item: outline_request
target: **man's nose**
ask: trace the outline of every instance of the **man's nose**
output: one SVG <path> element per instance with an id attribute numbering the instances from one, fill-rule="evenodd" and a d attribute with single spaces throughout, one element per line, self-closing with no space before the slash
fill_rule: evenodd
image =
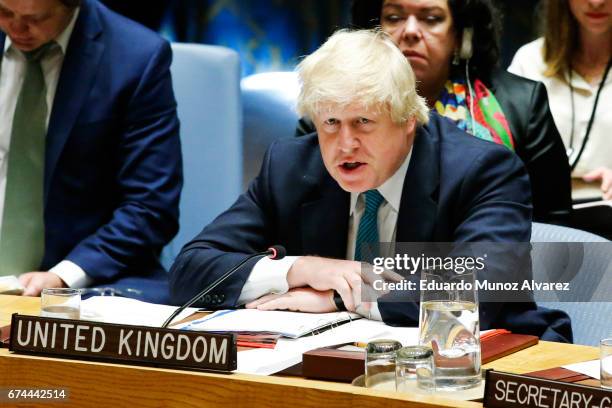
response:
<path id="1" fill-rule="evenodd" d="M 28 25 L 21 20 L 22 19 L 14 18 L 9 25 L 9 32 L 16 35 L 21 36 L 27 33 L 28 31 Z"/>
<path id="2" fill-rule="evenodd" d="M 346 125 L 342 125 L 340 129 L 339 134 L 339 146 L 342 152 L 346 153 L 350 153 L 355 149 L 359 147 L 359 141 L 351 127 Z"/>

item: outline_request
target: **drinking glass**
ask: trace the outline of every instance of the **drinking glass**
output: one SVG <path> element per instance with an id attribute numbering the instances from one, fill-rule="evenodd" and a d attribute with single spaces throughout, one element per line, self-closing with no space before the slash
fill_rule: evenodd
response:
<path id="1" fill-rule="evenodd" d="M 372 341 L 367 344 L 366 350 L 365 383 L 366 387 L 370 388 L 374 387 L 395 390 L 395 354 L 402 346 L 400 342 L 393 340 L 386 340 L 382 339 Z"/>
<path id="2" fill-rule="evenodd" d="M 458 390 L 472 388 L 481 384 L 481 353 L 479 333 L 479 315 L 478 300 L 475 282 L 475 274 L 472 270 L 459 273 L 452 271 L 442 270 L 440 271 L 423 271 L 421 275 L 421 295 L 419 329 L 419 344 L 430 347 L 433 352 L 435 386 L 436 390 Z"/>
<path id="3" fill-rule="evenodd" d="M 398 350 L 396 354 L 396 390 L 400 392 L 410 392 L 416 387 L 430 391 L 434 391 L 434 381 L 433 352 L 430 347 L 418 346 L 409 346 Z"/>
<path id="4" fill-rule="evenodd" d="M 76 320 L 80 319 L 80 311 L 81 295 L 79 289 L 67 288 L 46 288 L 42 290 L 41 297 L 41 311 L 40 316 L 44 317 L 57 318 L 72 319 Z"/>

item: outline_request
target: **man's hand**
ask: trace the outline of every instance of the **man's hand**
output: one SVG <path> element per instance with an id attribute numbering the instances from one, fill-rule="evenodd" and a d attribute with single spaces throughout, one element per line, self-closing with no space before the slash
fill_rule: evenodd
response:
<path id="1" fill-rule="evenodd" d="M 612 169 L 604 167 L 601 167 L 586 174 L 583 178 L 586 182 L 591 182 L 601 180 L 601 189 L 604 200 L 612 200 Z"/>
<path id="2" fill-rule="evenodd" d="M 64 288 L 68 286 L 59 278 L 59 276 L 51 272 L 28 272 L 19 276 L 20 283 L 25 287 L 23 296 L 39 296 L 43 288 Z"/>
<path id="3" fill-rule="evenodd" d="M 319 291 L 323 291 L 336 290 L 341 297 L 348 311 L 354 312 L 356 308 L 355 299 L 360 299 L 361 281 L 361 263 L 356 261 L 338 260 L 318 257 L 304 256 L 298 258 L 291 267 L 287 275 L 287 280 L 290 289 L 297 288 L 309 287 Z"/>
<path id="4" fill-rule="evenodd" d="M 316 313 L 320 313 L 333 312 L 337 310 L 333 299 L 333 290 L 320 291 L 310 288 L 294 288 L 283 294 L 269 294 L 245 305 L 247 309 L 270 310 L 285 310 Z"/>

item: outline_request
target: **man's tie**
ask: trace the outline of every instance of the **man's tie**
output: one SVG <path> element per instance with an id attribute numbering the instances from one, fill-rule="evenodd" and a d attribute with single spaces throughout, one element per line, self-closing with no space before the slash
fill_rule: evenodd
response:
<path id="1" fill-rule="evenodd" d="M 384 200 L 383 196 L 376 190 L 368 190 L 365 194 L 365 210 L 360 220 L 356 241 L 355 254 L 355 260 L 372 263 L 373 258 L 378 256 L 379 238 L 377 217 L 379 208 Z M 362 244 L 371 244 L 363 248 Z"/>
<path id="2" fill-rule="evenodd" d="M 46 101 L 46 84 L 40 60 L 57 44 L 52 42 L 30 52 L 24 52 L 26 59 L 26 66 L 24 80 L 18 99 L 14 114 L 8 160 L 4 210 L 0 240 L 0 276 L 16 274 L 37 270 L 40 266 L 44 252 L 43 190 L 46 128 L 48 109 Z"/>

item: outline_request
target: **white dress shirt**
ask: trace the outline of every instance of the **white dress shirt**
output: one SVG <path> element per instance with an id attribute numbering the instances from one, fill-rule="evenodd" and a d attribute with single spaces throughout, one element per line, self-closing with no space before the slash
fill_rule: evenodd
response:
<path id="1" fill-rule="evenodd" d="M 276 261 L 266 257 L 258 261 L 253 268 L 242 290 L 238 300 L 238 304 L 244 304 L 249 302 L 269 293 L 275 293 L 282 294 L 288 291 L 287 275 L 292 265 L 300 257 L 296 256 L 288 256 L 281 260 Z M 402 164 L 394 174 L 381 185 L 377 189 L 384 199 L 378 211 L 377 217 L 380 242 L 395 242 L 397 223 L 403 187 L 412 152 L 411 150 Z M 349 226 L 348 233 L 346 259 L 354 259 L 356 239 L 360 220 L 365 210 L 365 199 L 362 193 L 351 193 Z M 362 303 L 360 299 L 355 299 L 358 313 L 375 320 L 382 320 L 376 303 L 368 304 Z M 390 256 L 393 254 L 380 254 L 384 256 Z"/>
<path id="2" fill-rule="evenodd" d="M 0 64 L 0 233 L 1 231 L 6 189 L 8 158 L 14 113 L 25 75 L 25 57 L 21 52 L 13 47 L 10 37 L 6 36 L 2 60 Z M 41 65 L 45 79 L 47 93 L 46 97 L 47 107 L 47 127 L 51 114 L 55 95 L 64 58 L 80 9 L 77 7 L 69 24 L 55 40 L 59 47 L 55 52 L 50 52 L 41 61 Z M 57 274 L 69 287 L 83 287 L 90 284 L 91 280 L 79 266 L 69 261 L 63 260 L 49 271 Z"/>
<path id="3" fill-rule="evenodd" d="M 566 147 L 573 149 L 573 153 L 570 157 L 570 163 L 574 160 L 583 143 L 595 98 L 600 83 L 590 84 L 579 74 L 573 70 L 571 83 L 574 90 L 574 107 L 575 113 L 573 142 L 571 137 L 572 121 L 572 105 L 568 73 L 564 78 L 544 76 L 547 67 L 542 55 L 543 37 L 521 47 L 515 55 L 508 71 L 527 78 L 544 83 L 547 90 L 550 108 L 556 125 Z M 612 72 L 607 78 L 600 95 L 594 122 L 585 149 L 572 175 L 572 179 L 580 178 L 590 171 L 600 167 L 612 168 L 612 114 Z M 589 188 L 575 182 L 573 187 Z M 575 196 L 577 191 L 572 191 Z"/>

